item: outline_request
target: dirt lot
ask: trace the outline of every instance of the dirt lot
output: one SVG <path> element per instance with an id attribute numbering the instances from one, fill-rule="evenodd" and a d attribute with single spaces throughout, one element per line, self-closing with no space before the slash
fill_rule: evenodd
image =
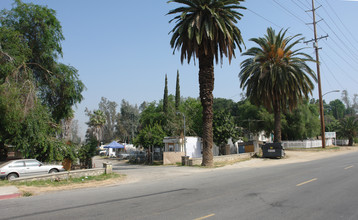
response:
<path id="1" fill-rule="evenodd" d="M 219 168 L 209 168 L 209 169 L 193 167 L 166 167 L 159 167 L 162 169 L 156 169 L 156 167 L 152 167 L 152 169 L 143 169 L 144 172 L 126 173 L 127 176 L 123 176 L 119 178 L 97 182 L 87 182 L 65 186 L 53 187 L 38 187 L 18 186 L 20 192 L 25 192 L 33 195 L 62 190 L 68 190 L 82 188 L 100 187 L 105 186 L 121 184 L 126 184 L 138 181 L 148 180 L 155 181 L 155 177 L 161 176 L 161 178 L 169 178 L 174 173 L 177 175 L 184 175 L 201 172 L 207 172 L 216 169 L 235 169 L 245 167 L 254 167 L 271 166 L 294 163 L 298 163 L 320 159 L 326 158 L 338 155 L 346 154 L 351 152 L 358 151 L 358 146 L 354 147 L 340 147 L 339 149 L 321 150 L 286 150 L 286 157 L 282 159 L 276 159 L 254 158 L 250 160 Z M 175 169 L 177 172 L 172 172 L 168 169 Z"/>

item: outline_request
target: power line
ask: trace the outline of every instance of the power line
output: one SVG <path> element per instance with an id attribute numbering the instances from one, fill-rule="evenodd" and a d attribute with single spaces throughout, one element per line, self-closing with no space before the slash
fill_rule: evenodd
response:
<path id="1" fill-rule="evenodd" d="M 342 73 L 344 73 L 354 82 L 358 84 L 358 81 L 354 78 L 350 76 L 347 72 L 342 69 L 341 65 L 338 65 L 335 60 L 335 59 L 332 58 L 327 54 L 323 51 L 323 53 L 324 53 L 326 57 L 328 57 L 331 61 L 333 63 L 340 69 Z M 348 63 L 345 59 L 336 53 L 340 58 Z M 331 47 L 328 44 L 326 45 L 329 47 Z M 335 52 L 334 48 L 333 51 Z"/>
<path id="2" fill-rule="evenodd" d="M 274 2 L 280 7 L 286 11 L 288 13 L 293 16 L 298 20 L 305 24 L 306 24 L 306 22 L 296 15 L 286 8 L 280 4 L 275 0 L 272 1 Z M 311 27 L 310 29 L 312 30 Z"/>
<path id="3" fill-rule="evenodd" d="M 330 4 L 329 1 L 326 1 L 328 5 L 333 12 L 336 16 L 342 25 L 351 36 L 353 40 L 357 43 L 358 43 L 357 39 L 355 37 L 342 21 L 338 15 Z"/>
<path id="4" fill-rule="evenodd" d="M 271 21 L 259 14 L 250 9 L 247 8 L 247 10 L 258 16 L 263 19 L 272 24 L 281 29 L 282 29 L 284 28 L 280 26 Z"/>
<path id="5" fill-rule="evenodd" d="M 325 67 L 328 72 L 329 72 L 336 82 L 340 87 L 341 89 L 345 89 L 344 88 L 342 85 L 335 76 L 335 75 L 327 65 L 325 61 L 324 63 L 324 60 L 321 55 L 320 58 L 322 62 L 321 62 Z M 335 89 L 333 88 L 331 87 L 331 89 Z"/>

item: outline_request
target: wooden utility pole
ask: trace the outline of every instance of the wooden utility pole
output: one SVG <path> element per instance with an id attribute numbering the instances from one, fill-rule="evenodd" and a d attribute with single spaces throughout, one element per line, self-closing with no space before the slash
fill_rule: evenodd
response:
<path id="1" fill-rule="evenodd" d="M 325 140 L 325 132 L 324 113 L 323 105 L 322 90 L 321 85 L 320 68 L 319 57 L 318 38 L 317 40 L 316 21 L 315 11 L 316 9 L 314 0 L 312 0 L 312 10 L 313 16 L 314 36 L 314 45 L 316 56 L 316 61 L 318 82 L 319 96 L 320 113 L 321 129 L 322 148 L 324 148 L 326 147 Z"/>

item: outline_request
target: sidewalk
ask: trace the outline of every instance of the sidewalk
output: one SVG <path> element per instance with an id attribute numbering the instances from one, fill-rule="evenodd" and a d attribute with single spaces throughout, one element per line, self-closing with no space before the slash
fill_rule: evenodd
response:
<path id="1" fill-rule="evenodd" d="M 0 188 L 0 200 L 7 199 L 16 198 L 20 196 L 21 196 L 21 194 L 16 186 L 3 186 L 1 187 Z"/>

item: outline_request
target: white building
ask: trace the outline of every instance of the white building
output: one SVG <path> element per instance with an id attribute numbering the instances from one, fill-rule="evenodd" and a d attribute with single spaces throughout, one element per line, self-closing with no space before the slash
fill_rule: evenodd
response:
<path id="1" fill-rule="evenodd" d="M 186 136 L 185 139 L 185 143 L 184 145 L 183 137 L 165 137 L 163 141 L 165 145 L 164 150 L 164 152 L 182 152 L 184 157 L 186 151 L 186 156 L 188 156 L 191 158 L 201 158 L 202 156 L 202 138 L 198 137 Z M 219 148 L 214 144 L 213 149 L 213 153 L 216 157 L 219 153 Z"/>

